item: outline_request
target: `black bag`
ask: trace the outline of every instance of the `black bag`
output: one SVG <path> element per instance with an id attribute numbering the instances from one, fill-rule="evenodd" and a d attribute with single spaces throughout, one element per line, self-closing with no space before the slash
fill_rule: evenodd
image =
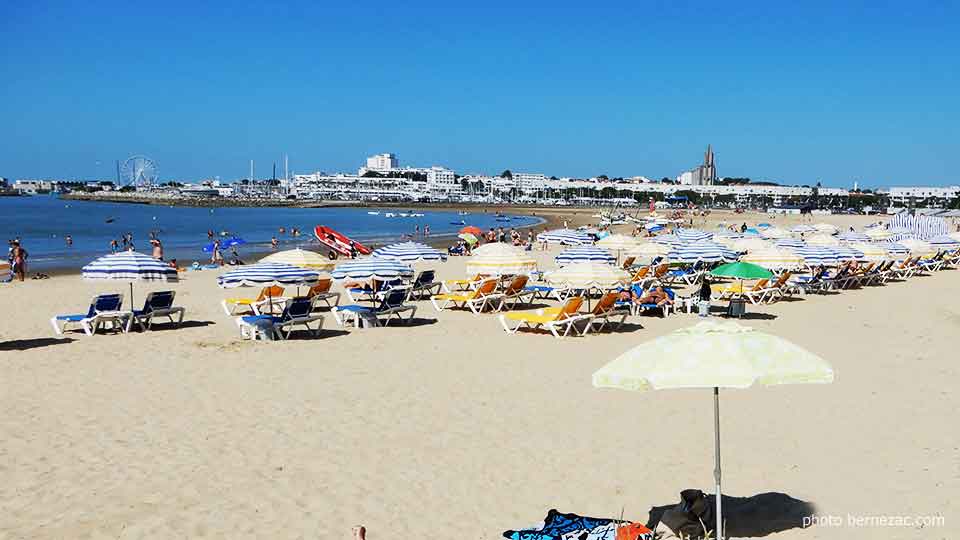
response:
<path id="1" fill-rule="evenodd" d="M 698 489 L 687 489 L 680 493 L 681 502 L 675 506 L 664 511 L 660 521 L 668 527 L 678 538 L 701 539 L 705 537 L 707 533 L 711 533 L 711 538 L 717 538 L 713 534 L 715 523 L 715 497 L 708 496 Z"/>

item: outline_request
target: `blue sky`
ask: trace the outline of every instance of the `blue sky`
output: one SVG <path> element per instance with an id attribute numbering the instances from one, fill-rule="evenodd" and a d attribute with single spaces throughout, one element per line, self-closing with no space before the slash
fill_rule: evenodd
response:
<path id="1" fill-rule="evenodd" d="M 270 6 L 266 3 L 4 2 L 0 7 L 0 129 L 0 177 L 113 177 L 113 160 L 143 153 L 158 161 L 163 178 L 243 177 L 254 158 L 261 177 L 286 152 L 295 172 L 354 170 L 368 154 L 392 151 L 407 165 L 446 165 L 460 172 L 497 173 L 506 168 L 563 176 L 673 176 L 698 164 L 708 142 L 714 144 L 719 174 L 800 184 L 849 185 L 855 179 L 869 186 L 959 183 L 960 3 L 803 2 L 793 6 L 772 2 L 633 2 L 566 5 L 552 2 L 299 3 Z"/>

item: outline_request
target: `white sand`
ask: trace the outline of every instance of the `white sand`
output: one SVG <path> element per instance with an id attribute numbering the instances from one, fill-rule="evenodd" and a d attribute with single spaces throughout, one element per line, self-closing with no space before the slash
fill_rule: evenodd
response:
<path id="1" fill-rule="evenodd" d="M 500 538 L 501 531 L 534 523 L 551 508 L 604 517 L 620 514 L 645 522 L 650 506 L 676 503 L 683 488 L 712 489 L 713 430 L 710 392 L 690 390 L 640 394 L 591 388 L 591 373 L 633 345 L 699 320 L 694 315 L 631 318 L 624 332 L 561 340 L 545 335 L 505 335 L 493 315 L 435 311 L 428 302 L 420 302 L 415 327 L 343 330 L 328 316 L 324 338 L 275 343 L 243 342 L 217 302 L 238 292 L 218 289 L 214 271 L 190 272 L 176 288 L 178 304 L 187 307 L 189 327 L 123 335 L 53 337 L 48 321 L 52 314 L 84 309 L 93 293 L 126 290 L 124 286 L 86 283 L 75 275 L 0 287 L 5 313 L 0 336 L 0 538 L 348 538 L 351 525 L 366 524 L 370 538 Z M 792 340 L 831 361 L 839 374 L 835 384 L 726 391 L 722 396 L 725 493 L 742 497 L 775 490 L 816 504 L 823 514 L 945 515 L 947 526 L 933 529 L 822 527 L 778 533 L 775 538 L 943 538 L 960 528 L 960 441 L 957 352 L 959 272 L 946 271 L 904 282 L 748 309 L 768 316 L 743 322 Z M 464 258 L 440 265 L 441 277 L 462 277 Z M 842 225 L 863 218 L 828 218 Z M 154 288 L 139 286 L 136 298 Z"/>

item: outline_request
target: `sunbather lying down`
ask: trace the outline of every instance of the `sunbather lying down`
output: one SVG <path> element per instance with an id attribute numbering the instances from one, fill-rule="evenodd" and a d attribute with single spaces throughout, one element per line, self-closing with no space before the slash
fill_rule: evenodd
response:
<path id="1" fill-rule="evenodd" d="M 649 304 L 654 304 L 659 307 L 666 305 L 673 305 L 673 301 L 661 286 L 655 286 L 641 296 L 637 295 L 633 290 L 627 291 L 628 290 L 621 291 L 619 300 L 624 301 L 628 300 L 638 305 Z"/>

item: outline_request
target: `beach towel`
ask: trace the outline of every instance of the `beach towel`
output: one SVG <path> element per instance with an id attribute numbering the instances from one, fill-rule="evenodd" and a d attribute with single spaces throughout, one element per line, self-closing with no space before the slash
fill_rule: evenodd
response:
<path id="1" fill-rule="evenodd" d="M 508 530 L 503 533 L 504 537 L 513 540 L 653 540 L 653 532 L 640 523 L 623 523 L 618 527 L 617 521 L 612 519 L 586 517 L 571 513 L 561 513 L 552 508 L 542 523 L 533 528 L 518 530 Z"/>

